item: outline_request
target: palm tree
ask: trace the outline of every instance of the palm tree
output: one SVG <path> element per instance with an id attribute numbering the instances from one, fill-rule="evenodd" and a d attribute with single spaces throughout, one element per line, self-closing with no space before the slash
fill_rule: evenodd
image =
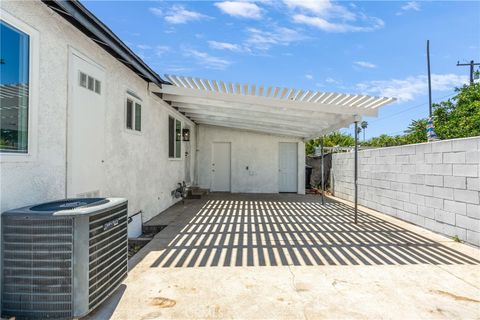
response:
<path id="1" fill-rule="evenodd" d="M 368 126 L 368 122 L 366 121 L 362 121 L 361 123 L 361 127 L 363 130 L 363 141 L 365 141 L 365 130 Z"/>

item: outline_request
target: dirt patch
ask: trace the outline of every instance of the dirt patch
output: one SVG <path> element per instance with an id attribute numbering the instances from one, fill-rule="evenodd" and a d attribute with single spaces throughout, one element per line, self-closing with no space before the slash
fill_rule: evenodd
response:
<path id="1" fill-rule="evenodd" d="M 152 304 L 161 308 L 170 308 L 175 306 L 176 305 L 176 301 L 168 298 L 162 297 L 157 297 L 152 299 Z"/>
<path id="2" fill-rule="evenodd" d="M 461 296 L 448 292 L 440 290 L 431 290 L 431 292 L 442 295 L 450 297 L 458 301 L 464 301 L 471 302 L 480 303 L 480 300 L 478 300 L 471 298 L 463 296 Z"/>

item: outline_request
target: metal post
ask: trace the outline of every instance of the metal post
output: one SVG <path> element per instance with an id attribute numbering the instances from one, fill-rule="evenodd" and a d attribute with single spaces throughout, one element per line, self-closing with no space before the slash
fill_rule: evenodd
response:
<path id="1" fill-rule="evenodd" d="M 358 121 L 355 121 L 355 132 L 354 163 L 354 223 L 357 224 L 358 220 L 357 216 L 358 194 L 358 187 L 357 183 L 358 171 Z"/>
<path id="2" fill-rule="evenodd" d="M 428 84 L 429 102 L 429 116 L 431 119 L 432 115 L 432 103 L 431 84 L 431 80 L 430 61 L 430 55 L 429 44 L 429 40 L 427 40 L 427 60 L 428 78 Z"/>
<path id="3" fill-rule="evenodd" d="M 324 195 L 325 191 L 324 180 L 324 157 L 323 140 L 323 136 L 321 139 L 321 180 L 322 198 L 322 204 L 325 204 L 325 199 Z"/>
<path id="4" fill-rule="evenodd" d="M 471 60 L 470 63 L 470 84 L 471 86 L 474 82 L 474 60 Z"/>

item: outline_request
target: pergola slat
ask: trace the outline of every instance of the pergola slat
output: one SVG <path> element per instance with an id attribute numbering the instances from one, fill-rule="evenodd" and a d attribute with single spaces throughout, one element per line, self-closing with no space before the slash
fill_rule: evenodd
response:
<path id="1" fill-rule="evenodd" d="M 254 84 L 243 84 L 187 77 L 181 77 L 167 74 L 166 78 L 172 85 L 166 84 L 160 88 L 152 87 L 151 91 L 157 91 L 162 94 L 162 98 L 167 101 L 194 121 L 200 123 L 267 133 L 287 135 L 308 139 L 333 131 L 346 126 L 355 121 L 359 121 L 364 116 L 377 116 L 378 108 L 396 100 L 392 98 L 375 97 L 364 95 L 314 91 L 284 87 L 258 86 Z"/>

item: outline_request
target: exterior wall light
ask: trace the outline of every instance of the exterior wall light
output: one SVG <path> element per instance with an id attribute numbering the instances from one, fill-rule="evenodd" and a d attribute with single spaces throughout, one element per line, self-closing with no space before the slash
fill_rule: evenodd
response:
<path id="1" fill-rule="evenodd" d="M 190 129 L 183 129 L 182 131 L 183 141 L 190 141 Z"/>

